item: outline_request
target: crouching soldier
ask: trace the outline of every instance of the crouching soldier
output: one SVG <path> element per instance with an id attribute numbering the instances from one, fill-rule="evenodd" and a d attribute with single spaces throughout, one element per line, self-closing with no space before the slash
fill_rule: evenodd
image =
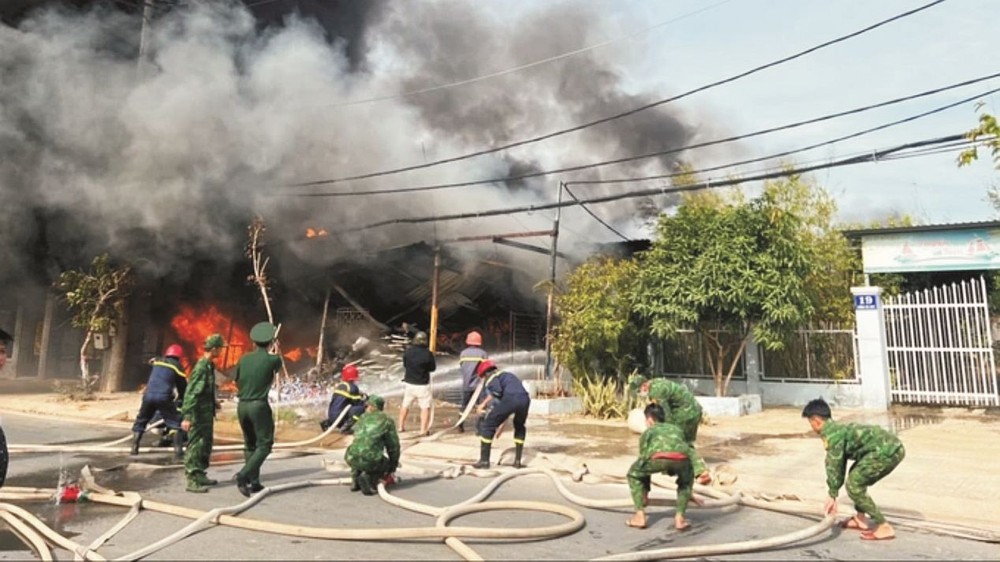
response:
<path id="1" fill-rule="evenodd" d="M 648 396 L 649 400 L 663 408 L 666 423 L 679 427 L 682 431 L 687 444 L 691 447 L 693 454 L 691 459 L 698 484 L 708 484 L 711 480 L 707 466 L 701 457 L 694 448 L 698 430 L 703 414 L 702 409 L 693 393 L 684 385 L 662 378 L 650 380 L 637 376 L 630 384 L 633 388 L 637 388 L 640 396 Z"/>
<path id="2" fill-rule="evenodd" d="M 356 383 L 358 379 L 358 368 L 353 365 L 347 365 L 342 369 L 341 380 L 334 386 L 333 395 L 329 404 L 327 418 L 320 423 L 322 430 L 326 431 L 340 416 L 343 411 L 347 409 L 347 413 L 337 426 L 343 434 L 353 434 L 353 426 L 365 410 L 365 400 Z"/>
<path id="3" fill-rule="evenodd" d="M 372 495 L 376 493 L 375 488 L 380 480 L 392 482 L 394 473 L 398 465 L 400 454 L 400 444 L 394 421 L 383 412 L 385 402 L 381 397 L 373 395 L 368 397 L 365 410 L 354 426 L 354 437 L 345 454 L 345 461 L 351 467 L 352 481 L 351 492 L 360 491 L 365 495 Z"/>
<path id="4" fill-rule="evenodd" d="M 526 430 L 525 424 L 531 400 L 520 379 L 511 372 L 499 371 L 494 361 L 486 360 L 478 364 L 475 375 L 486 379 L 484 389 L 487 395 L 477 408 L 477 412 L 482 416 L 491 405 L 492 407 L 479 426 L 479 432 L 481 443 L 481 455 L 479 461 L 472 466 L 475 468 L 489 468 L 491 447 L 498 429 L 509 417 L 513 416 L 515 452 L 514 468 L 522 468 L 521 462 Z"/>
<path id="5" fill-rule="evenodd" d="M 845 473 L 847 460 L 854 461 L 847 475 L 846 488 L 849 497 L 853 502 L 857 514 L 841 523 L 841 528 L 860 530 L 862 540 L 887 540 L 895 537 L 894 531 L 867 491 L 868 487 L 888 475 L 905 458 L 905 449 L 896 435 L 878 426 L 855 424 L 844 424 L 833 421 L 829 405 L 822 398 L 808 402 L 801 415 L 807 419 L 813 431 L 821 435 L 826 449 L 826 470 L 829 498 L 824 507 L 826 514 L 836 514 L 840 487 L 845 484 Z M 874 529 L 865 521 L 865 514 L 870 516 Z"/>
<path id="6" fill-rule="evenodd" d="M 179 459 L 183 458 L 183 436 L 181 432 L 181 418 L 175 403 L 175 396 L 183 396 L 187 382 L 185 374 L 180 363 L 180 358 L 183 354 L 183 349 L 175 344 L 166 348 L 163 359 L 154 359 L 141 404 L 132 429 L 133 433 L 131 455 L 138 455 L 142 437 L 154 414 L 159 414 L 168 430 L 173 430 L 173 444 L 175 457 Z"/>
<path id="7" fill-rule="evenodd" d="M 694 472 L 692 460 L 695 456 L 693 447 L 688 443 L 683 432 L 679 427 L 665 421 L 665 414 L 663 408 L 657 404 L 649 404 L 644 411 L 647 429 L 641 436 L 639 445 L 640 455 L 627 472 L 627 478 L 631 496 L 637 512 L 625 522 L 627 526 L 641 529 L 647 526 L 646 508 L 651 487 L 651 478 L 653 474 L 662 473 L 676 477 L 677 494 L 675 516 L 675 529 L 683 531 L 690 526 L 685 514 L 689 501 L 700 504 L 692 495 L 694 479 Z"/>

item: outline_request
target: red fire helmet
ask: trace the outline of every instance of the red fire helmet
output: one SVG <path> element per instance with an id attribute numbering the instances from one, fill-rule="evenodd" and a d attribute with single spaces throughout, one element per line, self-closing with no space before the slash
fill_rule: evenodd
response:
<path id="1" fill-rule="evenodd" d="M 482 346 L 482 335 L 476 331 L 471 331 L 467 336 L 465 341 L 466 345 L 471 346 Z"/>
<path id="2" fill-rule="evenodd" d="M 164 353 L 165 357 L 172 357 L 179 358 L 183 357 L 184 353 L 183 348 L 177 344 L 173 344 L 168 347 Z"/>
<path id="3" fill-rule="evenodd" d="M 491 360 L 487 359 L 479 363 L 476 369 L 476 375 L 480 377 L 484 377 L 486 373 L 492 370 L 497 368 L 496 364 Z"/>
<path id="4" fill-rule="evenodd" d="M 346 365 L 342 370 L 341 376 L 341 380 L 348 382 L 352 382 L 358 380 L 359 375 L 357 367 L 354 365 Z"/>

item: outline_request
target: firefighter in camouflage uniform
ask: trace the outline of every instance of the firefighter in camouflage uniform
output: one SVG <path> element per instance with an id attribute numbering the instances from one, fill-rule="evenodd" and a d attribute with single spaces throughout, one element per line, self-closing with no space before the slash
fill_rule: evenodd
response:
<path id="1" fill-rule="evenodd" d="M 693 454 L 692 459 L 693 469 L 699 483 L 707 484 L 711 481 L 708 469 L 702 458 L 694 449 L 698 429 L 702 419 L 702 409 L 693 393 L 684 385 L 662 378 L 657 378 L 650 380 L 640 376 L 633 378 L 630 382 L 630 387 L 641 396 L 648 396 L 649 400 L 661 406 L 665 413 L 665 421 L 680 428 L 683 432 L 686 442 L 691 446 Z"/>
<path id="2" fill-rule="evenodd" d="M 214 360 L 218 358 L 226 344 L 220 334 L 212 334 L 206 338 L 203 347 L 204 353 L 193 369 L 189 378 L 181 413 L 183 420 L 180 428 L 188 433 L 188 442 L 184 462 L 187 481 L 186 492 L 207 493 L 207 487 L 219 483 L 206 475 L 213 444 L 214 420 L 217 407 Z"/>
<path id="3" fill-rule="evenodd" d="M 644 411 L 647 429 L 641 436 L 639 446 L 640 452 L 639 457 L 632 465 L 627 474 L 629 489 L 637 513 L 625 522 L 628 527 L 645 528 L 647 523 L 645 508 L 647 507 L 652 475 L 662 473 L 676 477 L 677 495 L 675 514 L 675 529 L 683 531 L 691 526 L 685 516 L 688 503 L 700 504 L 699 500 L 692 495 L 694 480 L 693 460 L 695 456 L 694 448 L 689 444 L 682 429 L 675 425 L 665 421 L 665 411 L 659 404 L 649 404 Z"/>
<path id="4" fill-rule="evenodd" d="M 845 483 L 845 472 L 848 460 L 854 461 L 846 477 L 846 489 L 857 513 L 840 524 L 842 528 L 860 530 L 862 540 L 887 540 L 895 537 L 894 531 L 868 493 L 867 488 L 893 471 L 905 457 L 905 448 L 896 435 L 878 426 L 834 422 L 828 403 L 821 399 L 816 399 L 807 404 L 802 413 L 814 431 L 821 435 L 826 449 L 826 473 L 829 496 L 824 509 L 827 514 L 836 514 L 839 490 Z M 865 520 L 866 513 L 870 517 L 874 530 Z"/>
<path id="5" fill-rule="evenodd" d="M 365 495 L 373 495 L 378 481 L 384 479 L 388 484 L 394 481 L 393 475 L 398 465 L 400 454 L 400 444 L 394 421 L 383 412 L 385 402 L 381 397 L 373 395 L 366 400 L 366 410 L 354 425 L 354 439 L 345 452 L 345 460 L 351 469 L 352 479 L 351 491 L 360 491 Z"/>

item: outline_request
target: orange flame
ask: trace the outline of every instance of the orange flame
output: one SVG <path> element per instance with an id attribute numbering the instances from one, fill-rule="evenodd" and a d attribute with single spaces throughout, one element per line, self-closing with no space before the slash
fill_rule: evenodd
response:
<path id="1" fill-rule="evenodd" d="M 302 348 L 295 348 L 291 350 L 284 353 L 283 356 L 285 360 L 294 363 L 299 361 L 302 357 Z"/>
<path id="2" fill-rule="evenodd" d="M 328 231 L 322 228 L 316 229 L 309 227 L 306 230 L 306 237 L 308 238 L 323 237 L 328 235 Z"/>
<path id="3" fill-rule="evenodd" d="M 200 356 L 203 344 L 206 338 L 213 333 L 219 333 L 226 340 L 230 347 L 223 352 L 216 364 L 217 368 L 224 370 L 235 365 L 242 353 L 252 348 L 248 333 L 245 329 L 233 323 L 231 319 L 222 314 L 214 305 L 202 310 L 195 310 L 191 305 L 181 305 L 178 313 L 171 321 L 171 325 L 188 350 L 195 350 L 195 357 Z"/>

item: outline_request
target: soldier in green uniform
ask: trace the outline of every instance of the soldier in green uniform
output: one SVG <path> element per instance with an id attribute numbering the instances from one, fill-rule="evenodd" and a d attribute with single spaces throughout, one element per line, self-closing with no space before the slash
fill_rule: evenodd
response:
<path id="1" fill-rule="evenodd" d="M 352 470 L 352 491 L 361 491 L 365 495 L 372 495 L 376 493 L 374 488 L 380 479 L 392 480 L 392 476 L 398 465 L 400 454 L 400 444 L 394 421 L 382 411 L 384 407 L 384 401 L 381 397 L 373 395 L 368 398 L 366 404 L 366 412 L 360 416 L 354 427 L 354 439 L 345 452 L 345 460 Z"/>
<path id="2" fill-rule="evenodd" d="M 635 377 L 630 382 L 630 386 L 634 389 L 638 389 L 639 396 L 647 396 L 653 402 L 661 406 L 665 410 L 666 422 L 681 428 L 688 444 L 694 449 L 698 429 L 702 419 L 702 409 L 694 395 L 686 386 L 663 378 L 657 378 L 649 380 L 644 377 Z M 692 458 L 693 468 L 699 484 L 708 484 L 711 479 L 707 466 L 698 453 L 694 451 Z"/>
<path id="3" fill-rule="evenodd" d="M 887 540 L 895 537 L 894 531 L 867 491 L 868 487 L 888 475 L 905 457 L 904 446 L 896 435 L 878 426 L 834 422 L 829 405 L 822 398 L 808 402 L 801 415 L 807 419 L 813 431 L 821 435 L 826 449 L 826 472 L 829 496 L 824 508 L 827 514 L 835 514 L 837 510 L 837 498 L 841 486 L 845 484 L 845 472 L 848 459 L 854 461 L 847 474 L 846 487 L 849 497 L 853 502 L 857 514 L 841 523 L 842 528 L 860 530 L 862 540 Z M 874 529 L 865 521 L 865 514 L 870 516 Z"/>
<path id="4" fill-rule="evenodd" d="M 625 522 L 628 527 L 645 528 L 647 523 L 645 511 L 651 486 L 651 478 L 653 474 L 660 473 L 676 476 L 677 494 L 677 501 L 675 513 L 675 529 L 683 531 L 691 526 L 684 515 L 689 501 L 700 504 L 699 500 L 692 495 L 694 476 L 692 460 L 695 456 L 693 447 L 687 442 L 683 431 L 677 426 L 665 421 L 665 411 L 659 404 L 650 404 L 645 409 L 647 430 L 641 436 L 639 445 L 640 455 L 630 468 L 627 475 L 631 496 L 637 512 Z"/>
<path id="5" fill-rule="evenodd" d="M 216 401 L 215 366 L 213 362 L 219 356 L 226 345 L 220 334 L 212 334 L 206 338 L 203 347 L 204 353 L 193 369 L 189 378 L 181 410 L 182 420 L 181 428 L 188 433 L 188 444 L 184 461 L 187 483 L 186 492 L 203 493 L 208 491 L 206 487 L 217 484 L 216 480 L 207 477 L 206 472 L 208 466 L 213 444 L 214 419 L 217 405 Z"/>
<path id="6" fill-rule="evenodd" d="M 250 338 L 257 346 L 256 350 L 242 356 L 238 362 L 235 377 L 238 393 L 237 415 L 244 439 L 245 464 L 236 475 L 236 485 L 241 494 L 247 497 L 253 492 L 257 492 L 263 489 L 260 479 L 260 469 L 272 449 L 274 441 L 274 421 L 272 411 L 268 401 L 268 393 L 273 383 L 275 375 L 282 365 L 281 356 L 268 351 L 276 333 L 275 327 L 267 322 L 260 322 L 251 329 Z"/>

